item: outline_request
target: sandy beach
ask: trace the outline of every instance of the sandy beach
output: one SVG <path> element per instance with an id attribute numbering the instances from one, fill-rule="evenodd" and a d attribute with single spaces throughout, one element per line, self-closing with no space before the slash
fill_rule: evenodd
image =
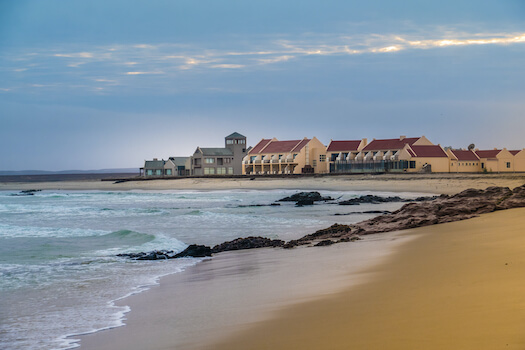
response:
<path id="1" fill-rule="evenodd" d="M 273 178 L 257 177 L 252 180 L 248 177 L 236 178 L 192 178 L 121 182 L 93 180 L 73 181 L 61 181 L 3 182 L 0 176 L 0 190 L 26 190 L 31 189 L 54 190 L 93 190 L 116 191 L 143 190 L 257 190 L 280 189 L 315 190 L 356 191 L 377 191 L 410 192 L 441 194 L 454 194 L 468 188 L 483 189 L 490 186 L 507 186 L 511 188 L 523 185 L 525 181 L 525 173 L 507 174 L 393 174 L 371 175 L 350 175 L 280 178 Z"/>
<path id="2" fill-rule="evenodd" d="M 514 209 L 487 214 L 470 220 L 389 233 L 366 236 L 360 241 L 319 248 L 303 247 L 291 250 L 271 249 L 222 253 L 189 268 L 185 272 L 165 277 L 148 291 L 120 300 L 117 304 L 130 306 L 124 326 L 79 337 L 81 349 L 419 349 L 522 349 L 525 345 L 525 336 L 521 333 L 525 325 L 525 281 L 521 276 L 525 260 L 525 209 Z M 489 186 L 516 187 L 525 184 L 525 174 L 429 175 L 375 175 L 315 177 L 287 179 L 193 179 L 114 182 L 100 181 L 72 181 L 17 183 L 0 183 L 0 190 L 46 189 L 123 191 L 136 190 L 252 190 L 277 189 L 410 192 L 454 194 L 468 188 L 485 188 Z"/>
<path id="3" fill-rule="evenodd" d="M 523 277 L 525 237 L 525 209 L 513 209 L 483 215 L 479 218 L 406 231 L 405 235 L 418 236 L 399 249 L 386 264 L 380 264 L 367 272 L 375 274 L 373 280 L 336 295 L 284 309 L 274 318 L 254 325 L 249 330 L 242 330 L 227 340 L 203 347 L 207 349 L 523 349 L 525 345 L 525 281 Z"/>

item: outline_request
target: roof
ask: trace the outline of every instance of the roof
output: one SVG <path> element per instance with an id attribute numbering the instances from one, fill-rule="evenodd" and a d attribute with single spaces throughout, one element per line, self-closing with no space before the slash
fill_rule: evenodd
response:
<path id="1" fill-rule="evenodd" d="M 180 166 L 184 166 L 189 157 L 171 157 L 169 158 L 175 165 Z"/>
<path id="2" fill-rule="evenodd" d="M 353 151 L 357 151 L 362 141 L 360 140 L 346 140 L 334 141 L 332 140 L 328 146 L 327 151 L 328 152 L 334 152 Z"/>
<path id="3" fill-rule="evenodd" d="M 374 140 L 367 145 L 367 146 L 363 148 L 363 151 L 369 151 L 392 150 L 398 150 L 403 148 L 407 144 L 411 145 L 421 138 L 419 136 L 415 138 L 391 139 L 386 139 Z"/>
<path id="4" fill-rule="evenodd" d="M 272 140 L 263 140 L 250 151 L 250 154 L 263 153 L 281 153 L 298 152 L 309 143 L 312 139 L 305 139 L 299 140 L 288 140 L 284 141 Z M 263 144 L 264 142 L 264 147 L 258 147 Z"/>
<path id="5" fill-rule="evenodd" d="M 227 136 L 226 135 L 226 139 L 235 138 L 246 138 L 245 136 L 237 132 L 235 132 L 231 134 Z"/>
<path id="6" fill-rule="evenodd" d="M 472 151 L 468 150 L 451 150 L 451 151 L 453 154 L 458 160 L 459 161 L 478 161 L 479 159 L 477 155 Z"/>
<path id="7" fill-rule="evenodd" d="M 509 151 L 513 156 L 514 154 L 514 156 L 520 152 L 522 151 L 520 150 L 511 150 Z"/>
<path id="8" fill-rule="evenodd" d="M 231 149 L 227 148 L 200 148 L 203 154 L 203 156 L 233 156 L 233 152 Z"/>
<path id="9" fill-rule="evenodd" d="M 165 161 L 163 160 L 146 160 L 145 163 L 144 168 L 156 169 L 163 168 L 165 163 Z"/>
<path id="10" fill-rule="evenodd" d="M 502 150 L 478 150 L 474 152 L 480 157 L 478 158 L 496 158 L 497 156 L 501 151 Z"/>
<path id="11" fill-rule="evenodd" d="M 416 157 L 448 157 L 445 151 L 438 145 L 424 145 L 418 146 L 414 145 L 410 147 Z"/>
<path id="12" fill-rule="evenodd" d="M 271 140 L 272 139 L 262 139 L 261 141 L 249 151 L 249 154 L 255 154 L 260 152 Z"/>

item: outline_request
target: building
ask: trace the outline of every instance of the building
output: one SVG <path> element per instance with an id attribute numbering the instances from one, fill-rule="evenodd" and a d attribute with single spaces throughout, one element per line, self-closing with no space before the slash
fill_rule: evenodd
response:
<path id="1" fill-rule="evenodd" d="M 406 172 L 421 172 L 448 173 L 450 170 L 450 160 L 448 155 L 444 149 L 439 145 L 412 145 L 406 144 L 404 148 L 399 151 L 399 159 L 402 161 L 408 161 L 408 168 L 406 168 Z"/>
<path id="2" fill-rule="evenodd" d="M 514 163 L 515 157 L 511 152 L 504 148 L 500 150 L 496 148 L 492 150 L 475 150 L 476 155 L 480 158 L 481 166 L 481 171 L 492 172 L 515 172 L 515 167 Z"/>
<path id="3" fill-rule="evenodd" d="M 523 150 L 516 150 L 510 151 L 512 155 L 513 153 L 514 159 L 514 167 L 516 172 L 525 172 L 525 149 L 521 149 Z"/>
<path id="4" fill-rule="evenodd" d="M 367 138 L 360 140 L 331 140 L 327 148 L 326 159 L 327 157 L 327 171 L 331 173 L 340 172 L 339 170 L 343 170 L 345 166 L 340 166 L 341 164 L 345 165 L 347 160 L 355 159 L 355 156 L 365 147 L 367 143 Z"/>
<path id="5" fill-rule="evenodd" d="M 153 160 L 146 160 L 143 168 L 140 168 L 140 175 L 146 177 L 155 177 L 178 176 L 184 176 L 189 175 L 189 157 L 171 157 L 167 160 L 154 158 Z"/>
<path id="6" fill-rule="evenodd" d="M 326 156 L 326 148 L 315 136 L 311 139 L 305 138 L 301 140 L 292 140 L 280 141 L 275 138 L 271 139 L 263 139 L 249 151 L 243 162 L 243 174 L 284 174 L 327 173 Z"/>
<path id="7" fill-rule="evenodd" d="M 447 153 L 450 159 L 450 172 L 457 172 L 455 173 L 464 172 L 481 172 L 481 164 L 480 160 L 478 156 L 474 151 L 470 150 L 456 150 L 448 149 Z"/>
<path id="8" fill-rule="evenodd" d="M 374 139 L 358 152 L 349 152 L 345 159 L 340 159 L 334 163 L 333 172 L 349 173 L 384 172 L 395 172 L 406 171 L 410 168 L 411 164 L 415 167 L 414 163 L 410 163 L 410 159 L 403 159 L 399 157 L 407 147 L 418 146 L 424 146 L 433 145 L 425 136 L 409 138 L 401 136 L 397 139 Z M 414 154 L 406 153 L 404 158 L 411 158 Z"/>
<path id="9" fill-rule="evenodd" d="M 191 165 L 192 175 L 200 176 L 205 175 L 242 175 L 242 159 L 247 155 L 246 137 L 236 132 L 235 132 L 225 138 L 225 148 L 205 148 L 197 147 L 197 148 L 192 157 Z"/>

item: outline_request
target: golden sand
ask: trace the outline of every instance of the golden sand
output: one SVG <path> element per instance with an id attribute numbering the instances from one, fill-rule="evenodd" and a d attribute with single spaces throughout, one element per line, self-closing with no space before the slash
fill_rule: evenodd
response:
<path id="1" fill-rule="evenodd" d="M 257 323 L 248 330 L 244 330 L 219 344 L 215 343 L 208 349 L 404 349 L 525 349 L 525 209 L 514 209 L 484 215 L 478 218 L 406 231 L 406 235 L 418 235 L 418 238 L 402 246 L 389 262 L 373 268 L 377 278 L 373 281 L 327 298 L 285 308 L 275 319 Z"/>

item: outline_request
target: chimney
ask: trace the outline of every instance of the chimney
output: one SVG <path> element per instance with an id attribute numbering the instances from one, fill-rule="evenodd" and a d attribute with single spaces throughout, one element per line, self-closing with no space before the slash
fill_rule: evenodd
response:
<path id="1" fill-rule="evenodd" d="M 407 137 L 405 135 L 401 135 L 399 139 L 401 141 L 405 139 Z"/>
<path id="2" fill-rule="evenodd" d="M 158 161 L 158 158 L 153 158 L 153 161 Z"/>

